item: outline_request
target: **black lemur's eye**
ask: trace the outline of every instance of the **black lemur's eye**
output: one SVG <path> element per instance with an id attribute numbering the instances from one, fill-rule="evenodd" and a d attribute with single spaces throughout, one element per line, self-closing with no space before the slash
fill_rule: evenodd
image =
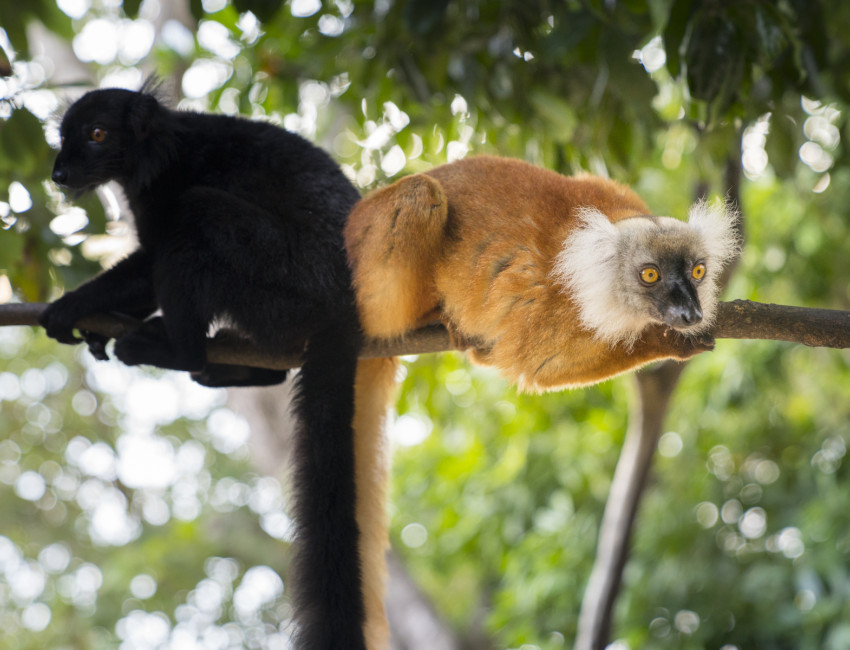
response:
<path id="1" fill-rule="evenodd" d="M 104 142 L 107 136 L 107 131 L 100 127 L 94 127 L 91 131 L 89 136 L 91 141 L 98 143 Z"/>

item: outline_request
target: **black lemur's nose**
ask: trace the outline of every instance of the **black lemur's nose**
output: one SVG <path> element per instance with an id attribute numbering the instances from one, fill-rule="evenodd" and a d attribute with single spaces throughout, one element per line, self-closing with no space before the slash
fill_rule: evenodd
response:
<path id="1" fill-rule="evenodd" d="M 66 168 L 59 166 L 55 166 L 52 172 L 51 178 L 56 184 L 61 185 L 65 185 L 68 179 L 68 173 Z"/>

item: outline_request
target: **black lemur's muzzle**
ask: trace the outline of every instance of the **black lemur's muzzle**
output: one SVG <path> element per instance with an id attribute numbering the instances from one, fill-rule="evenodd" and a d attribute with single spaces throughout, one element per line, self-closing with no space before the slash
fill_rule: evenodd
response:
<path id="1" fill-rule="evenodd" d="M 55 165 L 51 175 L 51 179 L 58 185 L 65 186 L 67 183 L 69 175 L 67 170 L 64 166 L 58 165 Z"/>

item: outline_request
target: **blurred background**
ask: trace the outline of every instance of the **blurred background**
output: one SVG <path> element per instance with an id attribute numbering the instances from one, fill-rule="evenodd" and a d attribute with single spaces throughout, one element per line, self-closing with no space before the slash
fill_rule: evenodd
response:
<path id="1" fill-rule="evenodd" d="M 566 173 L 589 171 L 632 184 L 656 213 L 681 216 L 698 196 L 739 200 L 748 239 L 727 297 L 840 309 L 850 309 L 850 160 L 846 144 L 850 73 L 850 4 L 825 0 L 376 0 L 25 0 L 0 7 L 0 303 L 46 301 L 75 286 L 133 247 L 131 222 L 118 188 L 104 188 L 73 203 L 48 182 L 62 107 L 92 86 L 140 87 L 148 74 L 160 75 L 176 107 L 268 119 L 327 148 L 364 193 L 409 173 L 480 152 L 514 156 Z M 37 328 L 5 327 L 0 329 L 0 649 L 288 648 L 286 435 L 285 389 L 228 391 L 201 388 L 179 373 L 130 369 L 49 340 Z M 850 434 L 850 356 L 845 352 L 766 342 L 724 341 L 689 363 L 668 412 L 613 615 L 613 649 L 850 648 L 850 472 L 844 459 Z M 456 352 L 404 359 L 402 388 L 390 434 L 395 456 L 391 509 L 393 554 L 391 609 L 397 648 L 551 649 L 572 647 L 602 514 L 636 391 L 629 376 L 589 389 L 538 396 L 520 395 L 493 372 L 472 367 Z"/>

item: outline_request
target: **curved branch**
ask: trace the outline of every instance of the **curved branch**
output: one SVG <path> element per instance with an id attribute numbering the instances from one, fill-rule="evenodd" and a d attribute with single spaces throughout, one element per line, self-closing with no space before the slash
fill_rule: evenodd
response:
<path id="1" fill-rule="evenodd" d="M 850 312 L 845 311 L 759 303 L 745 300 L 736 300 L 729 302 L 721 302 L 713 332 L 715 338 L 777 340 L 803 344 L 811 347 L 850 348 Z"/>
<path id="2" fill-rule="evenodd" d="M 850 348 L 850 312 L 834 310 L 767 304 L 743 300 L 720 303 L 713 333 L 716 338 L 777 340 L 797 343 L 813 347 Z M 207 356 L 211 362 L 282 369 L 300 366 L 300 353 L 294 351 L 272 358 L 263 355 L 246 340 L 227 333 L 210 340 Z M 430 325 L 419 329 L 402 338 L 391 340 L 369 340 L 360 355 L 365 358 L 371 358 L 440 352 L 455 349 L 445 328 L 439 325 Z M 0 326 L 35 326 L 39 315 L 46 305 L 42 303 L 0 304 Z M 83 319 L 78 325 L 82 329 L 99 333 L 112 338 L 122 335 L 138 323 L 132 319 L 114 315 L 98 315 Z"/>

